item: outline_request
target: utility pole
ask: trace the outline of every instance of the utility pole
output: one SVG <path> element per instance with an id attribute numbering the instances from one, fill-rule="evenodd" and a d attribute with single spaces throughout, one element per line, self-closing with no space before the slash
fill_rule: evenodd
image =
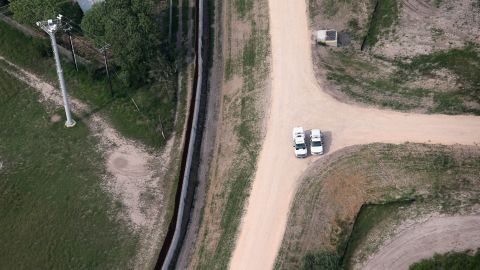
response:
<path id="1" fill-rule="evenodd" d="M 113 97 L 113 91 L 110 74 L 109 71 L 108 61 L 107 54 L 107 50 L 110 46 L 109 44 L 105 44 L 104 46 L 99 49 L 102 54 L 103 54 L 104 58 L 104 62 L 108 79 L 109 83 L 110 91 L 111 96 Z"/>
<path id="2" fill-rule="evenodd" d="M 56 69 L 63 98 L 64 106 L 67 119 L 65 125 L 67 127 L 71 127 L 75 126 L 76 122 L 72 119 L 69 102 L 67 94 L 66 85 L 64 80 L 63 71 L 61 65 L 55 34 L 57 30 L 61 28 L 62 15 L 58 15 L 56 19 L 50 19 L 46 21 L 41 21 L 36 23 L 38 27 L 44 30 L 50 37 L 56 65 Z"/>
<path id="3" fill-rule="evenodd" d="M 78 66 L 77 62 L 74 48 L 72 38 L 72 34 L 71 32 L 72 28 L 69 24 L 64 27 L 65 34 L 66 32 L 69 37 L 70 47 L 71 47 L 72 59 L 74 63 L 76 71 L 78 71 Z"/>

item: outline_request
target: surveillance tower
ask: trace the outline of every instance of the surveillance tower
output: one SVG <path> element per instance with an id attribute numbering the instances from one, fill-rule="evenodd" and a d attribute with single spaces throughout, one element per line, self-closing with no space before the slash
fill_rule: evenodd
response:
<path id="1" fill-rule="evenodd" d="M 56 19 L 38 22 L 36 24 L 47 33 L 50 37 L 55 60 L 57 73 L 63 98 L 64 106 L 67 119 L 65 125 L 67 127 L 71 127 L 75 126 L 76 122 L 72 119 L 71 115 L 69 102 L 65 83 L 59 55 L 58 50 L 55 34 L 57 30 L 59 30 L 62 26 L 62 15 L 58 15 Z"/>

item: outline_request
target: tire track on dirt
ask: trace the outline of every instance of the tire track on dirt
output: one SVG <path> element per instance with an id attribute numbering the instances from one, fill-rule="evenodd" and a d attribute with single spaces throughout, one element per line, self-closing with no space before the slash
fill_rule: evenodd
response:
<path id="1" fill-rule="evenodd" d="M 412 264 L 424 258 L 432 257 L 436 252 L 440 254 L 452 251 L 457 251 L 472 250 L 479 247 L 480 239 L 480 216 L 452 216 L 448 217 L 434 217 L 422 223 L 411 226 L 398 234 L 385 245 L 383 246 L 381 250 L 372 256 L 361 269 L 389 269 L 394 270 L 407 269 Z"/>

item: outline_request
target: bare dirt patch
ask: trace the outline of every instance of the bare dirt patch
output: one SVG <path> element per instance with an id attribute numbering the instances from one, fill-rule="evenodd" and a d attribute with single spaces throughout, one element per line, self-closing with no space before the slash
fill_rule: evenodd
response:
<path id="1" fill-rule="evenodd" d="M 397 234 L 387 243 L 362 266 L 355 269 L 390 269 L 395 270 L 406 269 L 412 264 L 422 259 L 431 257 L 436 253 L 444 253 L 452 251 L 456 251 L 473 250 L 479 247 L 480 239 L 480 215 L 474 216 L 456 216 L 434 217 L 420 223 L 411 224 L 402 231 Z"/>
<path id="2" fill-rule="evenodd" d="M 164 225 L 167 208 L 165 196 L 169 185 L 166 181 L 166 175 L 173 149 L 173 135 L 161 153 L 154 153 L 153 150 L 137 142 L 124 138 L 101 116 L 96 113 L 86 118 L 82 118 L 89 126 L 93 135 L 98 138 L 100 143 L 98 149 L 105 157 L 106 161 L 105 165 L 109 174 L 105 176 L 104 189 L 112 194 L 122 205 L 122 217 L 131 227 L 134 232 L 140 236 L 140 248 L 134 265 L 138 269 L 143 269 L 155 255 L 157 245 L 165 232 L 158 227 Z M 63 102 L 60 92 L 54 87 L 33 74 L 28 72 L 0 57 L 5 65 L 2 69 L 21 80 L 40 92 L 40 101 L 51 106 L 62 106 Z M 87 105 L 74 98 L 70 98 L 72 111 L 78 115 L 85 115 L 90 111 Z"/>
<path id="3" fill-rule="evenodd" d="M 50 117 L 50 121 L 53 123 L 57 123 L 61 121 L 62 117 L 60 115 L 56 114 L 55 114 Z"/>
<path id="4" fill-rule="evenodd" d="M 480 29 L 473 26 L 480 25 L 480 8 L 476 6 L 478 2 L 474 0 L 439 1 L 433 0 L 402 0 L 400 3 L 400 11 L 399 20 L 392 31 L 381 39 L 379 46 L 375 46 L 372 50 L 374 54 L 380 54 L 390 58 L 401 56 L 403 57 L 429 53 L 440 50 L 463 47 L 465 43 L 472 42 L 478 42 L 480 39 Z"/>

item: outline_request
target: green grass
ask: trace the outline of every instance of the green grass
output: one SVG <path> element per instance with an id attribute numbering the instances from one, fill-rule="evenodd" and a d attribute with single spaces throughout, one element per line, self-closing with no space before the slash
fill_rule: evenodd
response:
<path id="1" fill-rule="evenodd" d="M 453 252 L 442 254 L 436 254 L 431 258 L 422 260 L 413 264 L 409 268 L 409 270 L 476 270 L 480 269 L 480 249 L 479 249 L 472 255 L 468 252 Z"/>
<path id="2" fill-rule="evenodd" d="M 348 269 L 350 264 L 351 259 L 354 251 L 358 248 L 359 244 L 364 240 L 368 232 L 376 226 L 382 221 L 388 217 L 395 216 L 397 209 L 400 207 L 410 204 L 410 201 L 394 201 L 389 203 L 383 204 L 366 205 L 362 207 L 358 215 L 350 235 L 348 242 L 348 247 L 339 251 L 340 254 L 343 254 L 342 263 L 342 269 Z"/>
<path id="3" fill-rule="evenodd" d="M 443 0 L 435 0 L 434 3 L 437 8 L 439 8 L 443 2 Z"/>
<path id="4" fill-rule="evenodd" d="M 182 0 L 182 30 L 183 38 L 186 38 L 188 33 L 189 27 L 188 22 L 189 24 L 189 18 L 190 12 L 189 1 L 187 0 Z"/>
<path id="5" fill-rule="evenodd" d="M 468 91 L 469 96 L 473 97 L 478 101 L 480 101 L 480 50 L 479 45 L 469 44 L 463 48 L 458 48 L 442 51 L 435 52 L 430 54 L 420 55 L 413 58 L 407 63 L 403 63 L 399 62 L 399 66 L 405 70 L 415 72 L 424 75 L 430 75 L 434 70 L 447 69 L 455 75 L 460 89 Z"/>
<path id="6" fill-rule="evenodd" d="M 350 4 L 351 2 L 351 0 L 325 0 L 323 4 L 323 13 L 328 17 L 332 17 L 337 14 L 338 11 L 340 7 L 339 6 L 346 3 Z M 315 7 L 316 8 L 318 8 L 318 4 L 316 2 Z M 312 0 L 308 0 L 310 1 Z"/>
<path id="7" fill-rule="evenodd" d="M 480 56 L 480 51 L 477 45 L 469 44 L 463 48 L 453 49 L 417 56 L 410 59 L 396 59 L 392 61 L 387 59 L 375 59 L 388 65 L 392 65 L 395 71 L 381 76 L 376 75 L 382 70 L 367 60 L 363 60 L 349 51 L 341 52 L 332 52 L 335 64 L 326 61 L 323 65 L 328 70 L 327 79 L 336 82 L 340 90 L 360 102 L 369 103 L 398 110 L 410 110 L 418 108 L 423 109 L 427 112 L 432 113 L 460 114 L 465 113 L 480 115 L 480 110 L 465 104 L 469 102 L 480 104 Z M 422 79 L 433 78 L 441 80 L 435 73 L 440 70 L 448 70 L 455 78 L 455 88 L 441 92 L 433 88 L 422 88 L 407 86 L 408 82 Z"/>
<path id="8" fill-rule="evenodd" d="M 246 15 L 252 10 L 253 6 L 253 0 L 234 0 L 235 2 L 236 11 L 239 17 L 241 18 L 245 18 Z"/>
<path id="9" fill-rule="evenodd" d="M 335 270 L 339 269 L 339 257 L 337 253 L 329 251 L 321 250 L 323 251 L 309 252 L 304 256 L 302 265 L 301 270 Z"/>
<path id="10" fill-rule="evenodd" d="M 308 0 L 308 10 L 310 21 L 313 21 L 314 19 L 319 13 L 317 0 Z"/>
<path id="11" fill-rule="evenodd" d="M 180 0 L 172 0 L 172 15 L 171 38 L 170 43 L 171 41 L 174 45 L 176 39 L 177 33 L 179 30 L 179 11 L 180 13 L 179 5 L 179 1 L 182 1 Z"/>
<path id="12" fill-rule="evenodd" d="M 370 21 L 369 28 L 366 39 L 368 46 L 373 47 L 378 41 L 382 35 L 386 34 L 389 29 L 395 24 L 398 19 L 399 8 L 397 0 L 378 0 L 378 4 L 376 9 Z"/>
<path id="13" fill-rule="evenodd" d="M 109 269 L 130 268 L 129 261 L 135 254 L 137 238 L 116 216 L 121 207 L 120 203 L 114 203 L 114 199 L 102 189 L 103 177 L 106 173 L 102 165 L 106 162 L 96 148 L 98 143 L 89 134 L 88 127 L 80 120 L 75 128 L 69 129 L 64 128 L 64 119 L 57 123 L 51 123 L 50 118 L 54 112 L 48 111 L 38 102 L 38 93 L 0 70 L 0 161 L 3 165 L 0 171 L 0 217 L 0 263 L 2 269 Z M 63 116 L 63 110 L 59 109 L 55 112 Z"/>
<path id="14" fill-rule="evenodd" d="M 107 81 L 102 69 L 97 69 L 90 66 L 81 68 L 77 73 L 70 63 L 64 62 L 63 67 L 69 93 L 90 105 L 92 113 L 101 112 L 108 116 L 114 127 L 127 137 L 143 141 L 145 144 L 155 147 L 161 147 L 165 142 L 159 132 L 160 120 L 167 136 L 172 132 L 175 111 L 176 95 L 176 73 L 172 65 L 165 61 L 161 60 L 158 64 L 158 69 L 152 72 L 153 82 L 140 89 L 126 88 L 113 73 L 113 85 L 115 98 L 111 98 Z M 0 22 L 0 54 L 16 64 L 39 75 L 54 85 L 58 85 L 50 46 L 48 40 L 41 40 L 29 37 L 5 24 L 4 22 Z M 140 110 L 139 112 L 131 100 L 134 99 Z"/>

